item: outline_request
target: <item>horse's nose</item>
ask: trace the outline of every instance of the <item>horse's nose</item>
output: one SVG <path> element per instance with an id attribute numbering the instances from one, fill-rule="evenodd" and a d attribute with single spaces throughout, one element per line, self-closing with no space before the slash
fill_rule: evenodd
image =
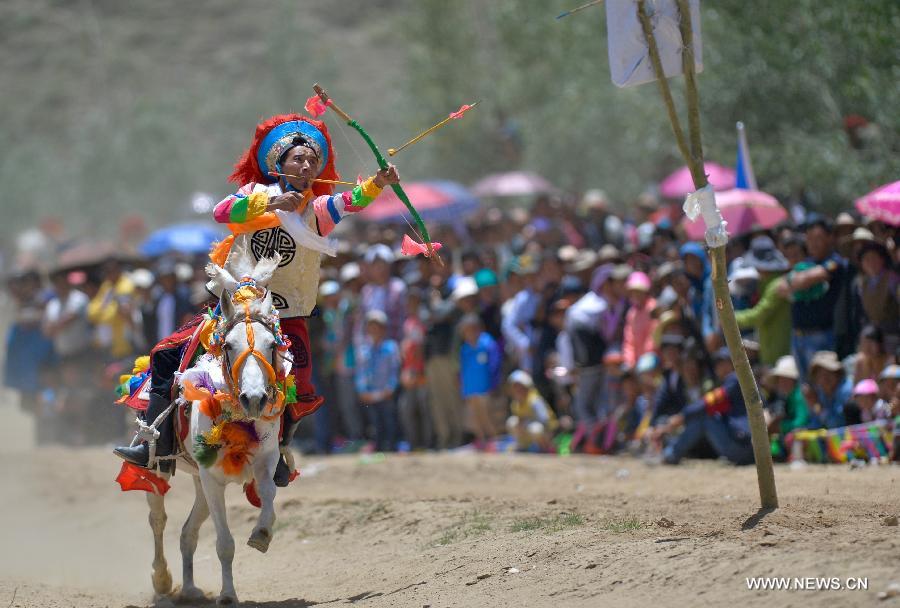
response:
<path id="1" fill-rule="evenodd" d="M 263 410 L 267 403 L 268 397 L 265 393 L 258 395 L 251 395 L 245 392 L 241 392 L 239 396 L 239 400 L 249 418 L 258 418 Z"/>

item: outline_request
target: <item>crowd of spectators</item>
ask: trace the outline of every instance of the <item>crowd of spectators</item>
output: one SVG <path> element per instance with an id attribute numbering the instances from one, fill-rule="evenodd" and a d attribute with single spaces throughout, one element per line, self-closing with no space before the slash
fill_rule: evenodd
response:
<path id="1" fill-rule="evenodd" d="M 643 196 L 618 214 L 601 191 L 589 191 L 578 202 L 543 195 L 527 206 L 488 206 L 465 222 L 433 227 L 434 239 L 443 242 L 442 261 L 399 256 L 400 231 L 390 225 L 367 223 L 363 212 L 342 235 L 337 257 L 324 259 L 318 305 L 310 324 L 315 385 L 327 404 L 305 422 L 304 447 L 317 451 L 465 449 L 604 454 L 625 450 L 674 465 L 685 457 L 720 457 L 740 465 L 753 461 L 746 408 L 721 331 L 712 285 L 710 259 L 703 244 L 684 239 L 675 209 Z M 792 432 L 893 420 L 900 415 L 898 228 L 845 213 L 833 218 L 797 207 L 795 220 L 732 238 L 727 249 L 729 286 L 750 359 L 762 390 L 774 455 L 787 458 Z M 60 440 L 81 444 L 124 432 L 124 417 L 112 414 L 110 391 L 132 360 L 178 326 L 205 300 L 203 258 L 166 257 L 151 261 L 116 256 L 94 266 L 8 273 L 7 289 L 16 312 L 7 337 L 5 381 Z"/>

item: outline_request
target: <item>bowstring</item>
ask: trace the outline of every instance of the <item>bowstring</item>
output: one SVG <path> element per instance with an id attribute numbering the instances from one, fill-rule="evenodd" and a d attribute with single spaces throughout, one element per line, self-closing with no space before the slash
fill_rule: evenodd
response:
<path id="1" fill-rule="evenodd" d="M 357 145 L 347 134 L 343 120 L 337 120 L 338 130 L 347 143 L 357 160 L 360 167 L 366 166 L 367 162 L 363 157 Z M 425 242 L 425 238 L 419 231 L 410 221 L 407 216 L 407 213 L 400 214 L 404 221 L 413 233 L 418 237 L 420 241 Z"/>

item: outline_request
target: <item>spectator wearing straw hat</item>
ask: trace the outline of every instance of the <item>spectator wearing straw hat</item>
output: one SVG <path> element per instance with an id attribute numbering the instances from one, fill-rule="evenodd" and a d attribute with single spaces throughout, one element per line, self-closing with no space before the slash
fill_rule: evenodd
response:
<path id="1" fill-rule="evenodd" d="M 799 382 L 799 371 L 793 357 L 788 354 L 779 358 L 770 373 L 775 381 L 764 412 L 769 432 L 773 437 L 773 447 L 777 446 L 784 453 L 780 439 L 795 429 L 807 427 L 809 419 L 809 410 Z"/>
<path id="2" fill-rule="evenodd" d="M 755 306 L 735 313 L 738 324 L 741 328 L 755 328 L 760 346 L 760 359 L 763 364 L 771 366 L 782 357 L 790 353 L 791 321 L 791 311 L 790 302 L 778 293 L 778 281 L 781 275 L 789 269 L 788 262 L 775 246 L 774 242 L 767 236 L 760 236 L 753 239 L 750 250 L 743 258 L 746 264 L 757 271 L 760 276 L 759 289 L 762 295 Z"/>
<path id="3" fill-rule="evenodd" d="M 819 351 L 814 354 L 811 361 L 809 373 L 811 390 L 805 391 L 805 396 L 810 406 L 810 428 L 834 428 L 845 425 L 844 407 L 851 397 L 853 385 L 851 379 L 845 375 L 842 364 L 834 351 Z"/>

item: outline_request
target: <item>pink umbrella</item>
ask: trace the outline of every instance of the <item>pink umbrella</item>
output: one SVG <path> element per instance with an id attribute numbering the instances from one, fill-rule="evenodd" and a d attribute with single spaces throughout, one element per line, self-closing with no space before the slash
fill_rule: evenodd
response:
<path id="1" fill-rule="evenodd" d="M 760 229 L 766 229 L 771 228 L 788 217 L 787 212 L 774 197 L 764 192 L 741 189 L 732 189 L 716 194 L 716 201 L 724 219 L 728 223 L 727 230 L 733 236 L 737 236 Z M 701 217 L 693 222 L 684 217 L 682 224 L 689 238 L 693 240 L 700 240 L 704 238 L 705 225 Z"/>
<path id="2" fill-rule="evenodd" d="M 696 190 L 689 168 L 685 166 L 672 173 L 661 182 L 659 188 L 661 196 L 668 198 L 681 199 Z M 713 186 L 714 190 L 719 191 L 727 190 L 735 187 L 736 181 L 736 174 L 733 169 L 711 162 L 705 162 L 704 167 L 708 180 Z"/>
<path id="3" fill-rule="evenodd" d="M 880 187 L 855 201 L 856 208 L 865 216 L 895 226 L 900 226 L 900 180 Z"/>
<path id="4" fill-rule="evenodd" d="M 481 197 L 506 197 L 556 193 L 556 189 L 551 183 L 539 175 L 531 172 L 516 171 L 489 175 L 479 181 L 471 187 L 474 195 Z"/>

